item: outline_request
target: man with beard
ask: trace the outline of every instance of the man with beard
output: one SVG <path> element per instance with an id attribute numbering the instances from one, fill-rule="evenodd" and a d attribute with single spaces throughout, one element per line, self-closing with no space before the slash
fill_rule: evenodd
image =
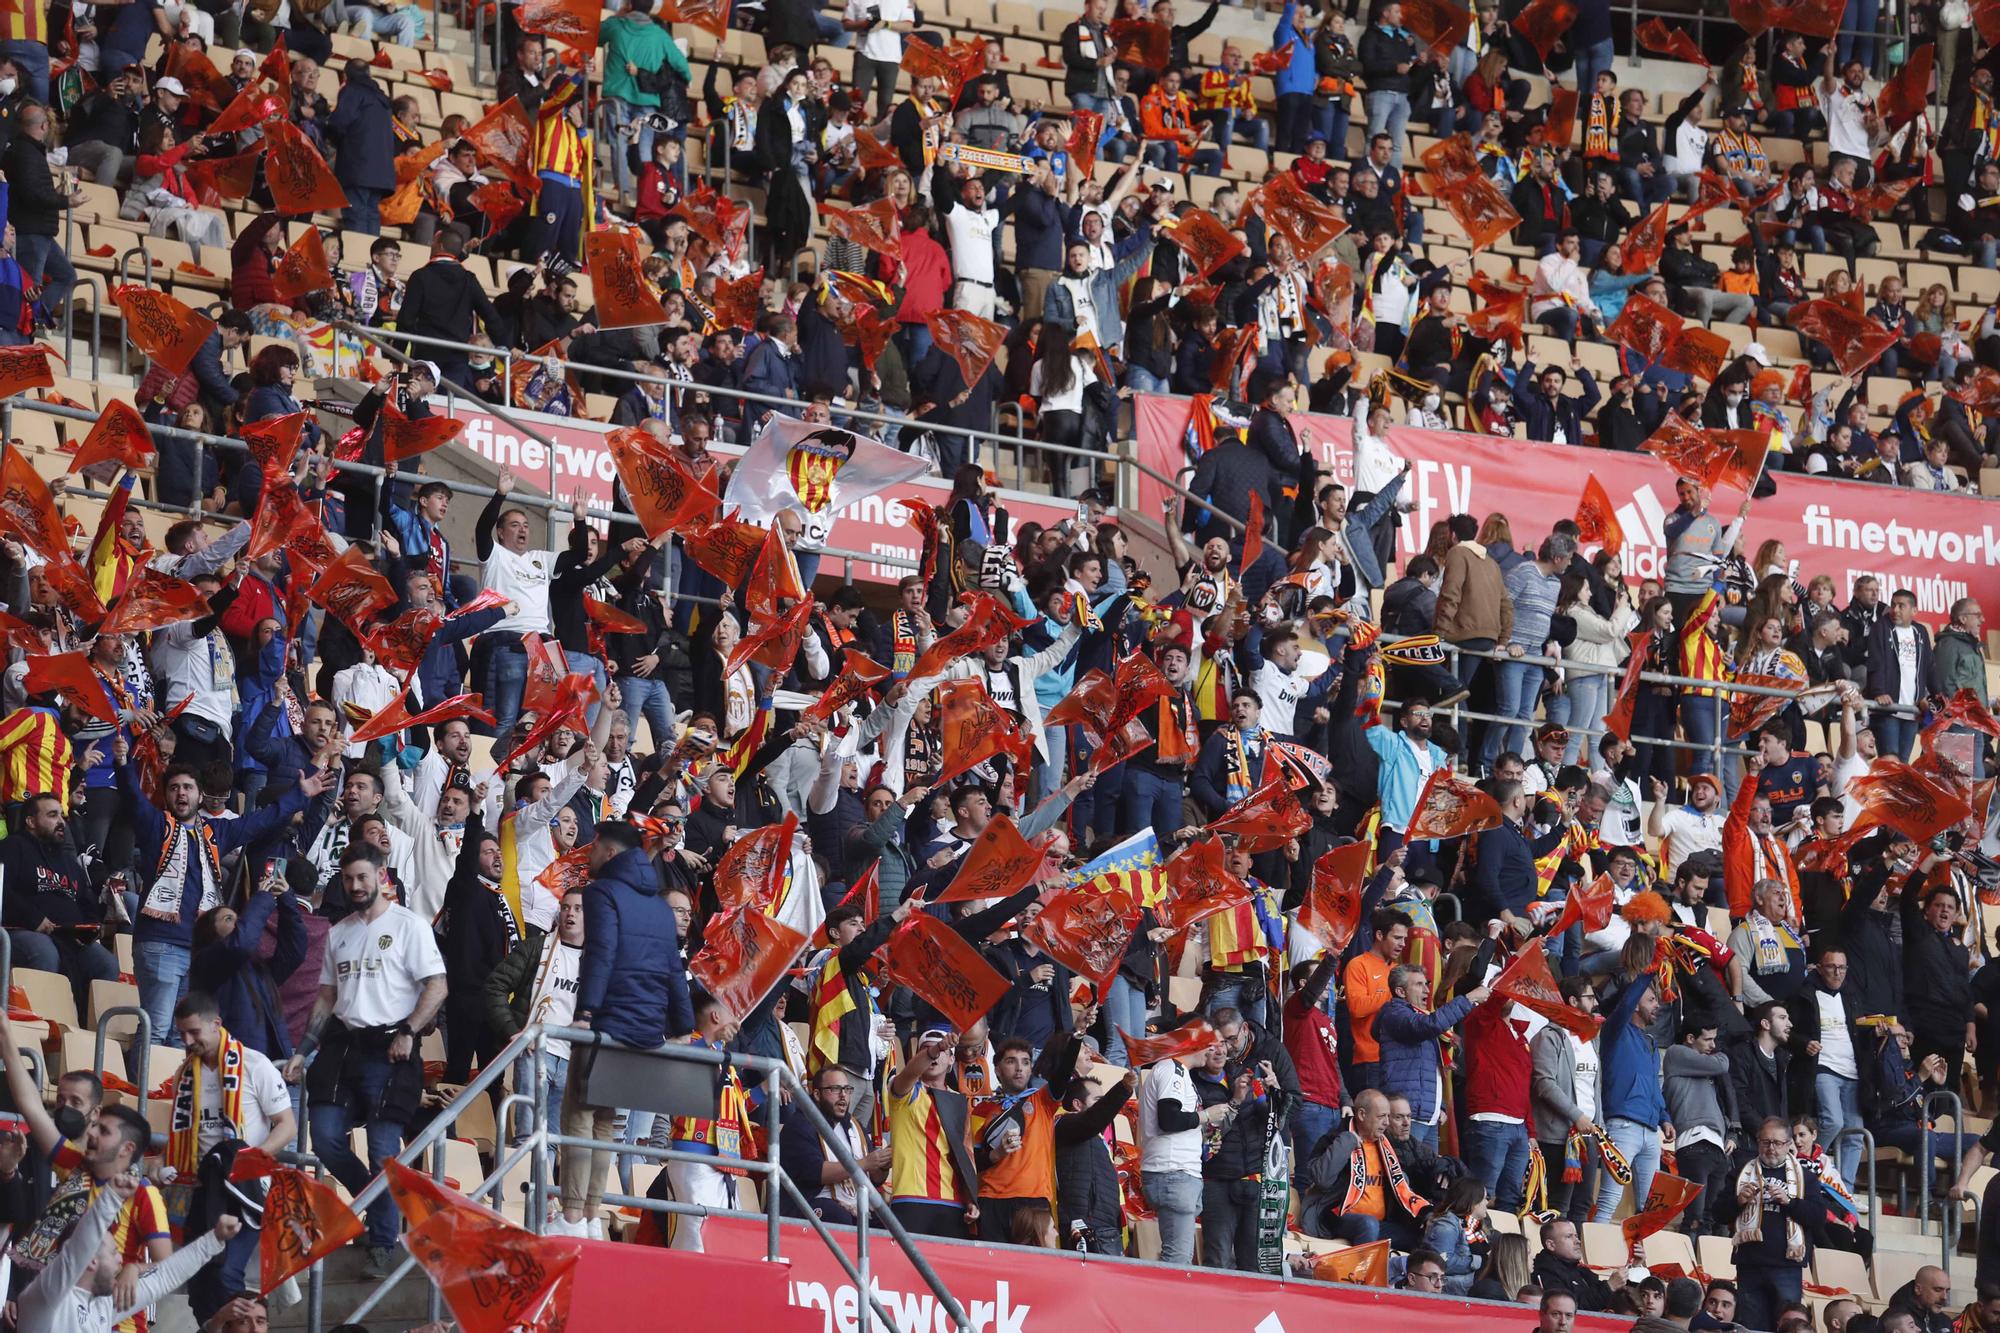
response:
<path id="1" fill-rule="evenodd" d="M 418 1055 L 418 1037 L 433 1025 L 448 993 L 444 963 L 428 922 L 383 894 L 381 881 L 386 859 L 372 846 L 354 844 L 340 853 L 340 886 L 352 911 L 329 932 L 319 991 L 299 1049 L 284 1069 L 287 1082 L 306 1080 L 312 1138 L 328 1168 L 352 1194 L 360 1195 L 384 1161 L 402 1151 L 404 1130 L 418 1108 L 423 1089 L 423 1064 Z M 367 1273 L 372 1277 L 388 1276 L 401 1220 L 392 1198 L 386 1194 L 367 1212 Z M 350 1148 L 350 1130 L 365 1125 L 368 1159 L 365 1165 Z M 317 1050 L 308 1079 L 306 1065 Z"/>
<path id="2" fill-rule="evenodd" d="M 1773 1325 L 1780 1305 L 1801 1299 L 1803 1268 L 1811 1261 L 1815 1229 L 1829 1204 L 1816 1175 L 1806 1170 L 1794 1155 L 1792 1135 L 1785 1122 L 1774 1117 L 1762 1121 L 1756 1133 L 1756 1158 L 1745 1165 L 1735 1178 L 1733 1224 L 1738 1323 L 1747 1329 Z"/>
<path id="3" fill-rule="evenodd" d="M 1414 817 L 1417 800 L 1431 772 L 1450 763 L 1448 754 L 1431 740 L 1433 713 L 1429 705 L 1410 701 L 1398 715 L 1398 730 L 1393 734 L 1381 726 L 1365 728 L 1363 735 L 1379 761 L 1378 794 L 1382 815 L 1382 830 L 1379 841 L 1383 855 L 1404 845 L 1403 831 Z M 1419 864 L 1429 862 L 1432 854 L 1428 843 L 1410 849 Z M 1339 725 L 1352 725 L 1351 719 L 1336 719 Z"/>
<path id="4" fill-rule="evenodd" d="M 786 1115 L 780 1137 L 780 1158 L 787 1174 L 807 1192 L 812 1214 L 826 1222 L 852 1226 L 858 1215 L 858 1186 L 848 1168 L 837 1161 L 814 1125 L 803 1115 Z M 886 1179 L 892 1152 L 887 1141 L 870 1147 L 852 1114 L 859 1077 L 847 1068 L 836 1064 L 820 1069 L 812 1078 L 809 1089 L 815 1106 L 872 1183 L 878 1186 Z M 788 1197 L 783 1203 L 787 1216 L 802 1217 L 806 1214 Z"/>
<path id="5" fill-rule="evenodd" d="M 1192 692 L 1191 661 L 1187 646 L 1179 640 L 1169 640 L 1158 649 L 1158 663 L 1172 691 L 1154 708 L 1143 711 L 1139 718 L 1152 742 L 1125 762 L 1120 828 L 1134 831 L 1150 825 L 1163 846 L 1184 826 L 1184 791 L 1199 742 L 1196 726 L 1198 715 Z"/>
<path id="6" fill-rule="evenodd" d="M 385 782 L 378 770 L 358 768 L 347 775 L 337 807 L 327 813 L 316 832 L 307 841 L 306 858 L 317 870 L 320 895 L 324 896 L 336 878 L 341 855 L 349 845 L 357 841 L 359 823 L 368 816 L 384 814 Z M 388 830 L 389 853 L 387 864 L 406 891 L 416 883 L 416 864 L 411 836 L 397 827 Z"/>
<path id="7" fill-rule="evenodd" d="M 15 966 L 59 973 L 71 981 L 79 1014 L 89 1012 L 87 1003 L 90 981 L 118 979 L 118 960 L 97 940 L 100 913 L 95 910 L 89 876 L 68 843 L 68 826 L 59 797 L 40 792 L 24 799 L 16 831 L 0 842 L 0 865 L 6 885 L 4 923 L 10 939 Z"/>

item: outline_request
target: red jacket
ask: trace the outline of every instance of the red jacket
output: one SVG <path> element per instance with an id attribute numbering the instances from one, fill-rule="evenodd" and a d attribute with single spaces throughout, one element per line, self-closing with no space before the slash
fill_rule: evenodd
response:
<path id="1" fill-rule="evenodd" d="M 1301 1004 L 1297 995 L 1286 1001 L 1284 1009 L 1284 1045 L 1295 1066 L 1301 1090 L 1307 1100 L 1322 1106 L 1338 1108 L 1344 1102 L 1337 1058 L 1338 1042 L 1336 1024 L 1322 1008 Z"/>
<path id="2" fill-rule="evenodd" d="M 944 308 L 952 278 L 949 258 L 944 248 L 927 230 L 919 228 L 903 231 L 903 299 L 897 312 L 898 321 L 905 324 L 922 324 L 927 315 Z"/>
<path id="3" fill-rule="evenodd" d="M 1531 1118 L 1530 1091 L 1533 1064 L 1530 1050 L 1522 1035 L 1522 1022 L 1509 1017 L 1512 1006 L 1500 999 L 1479 1005 L 1465 1020 L 1464 1029 L 1467 1070 L 1464 1114 L 1497 1113 L 1527 1121 Z"/>
<path id="4" fill-rule="evenodd" d="M 277 301 L 272 275 L 272 261 L 263 248 L 265 235 L 280 223 L 276 213 L 265 213 L 246 225 L 231 246 L 231 300 L 234 308 L 241 311 Z"/>
<path id="5" fill-rule="evenodd" d="M 284 634 L 285 616 L 271 585 L 256 574 L 246 574 L 240 581 L 238 593 L 219 618 L 219 625 L 231 639 L 240 642 L 253 640 L 258 623 L 266 619 L 276 620 L 280 627 L 280 634 Z"/>

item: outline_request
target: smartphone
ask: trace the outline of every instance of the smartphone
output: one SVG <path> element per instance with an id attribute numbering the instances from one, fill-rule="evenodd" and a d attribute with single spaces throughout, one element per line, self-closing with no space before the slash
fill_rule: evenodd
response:
<path id="1" fill-rule="evenodd" d="M 267 861 L 261 883 L 270 883 L 274 877 L 281 883 L 288 883 L 288 857 L 277 857 Z"/>

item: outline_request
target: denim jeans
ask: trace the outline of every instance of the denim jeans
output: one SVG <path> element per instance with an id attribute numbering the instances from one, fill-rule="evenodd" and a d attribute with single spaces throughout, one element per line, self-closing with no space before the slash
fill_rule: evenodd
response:
<path id="1" fill-rule="evenodd" d="M 639 126 L 636 139 L 629 144 L 637 148 L 638 159 L 642 164 L 650 161 L 657 132 L 644 119 L 658 111 L 657 107 L 644 107 L 616 98 L 606 98 L 603 103 L 614 131 L 611 147 L 614 179 L 618 195 L 622 198 L 631 192 L 633 174 L 627 150 L 628 146 L 626 131 L 635 124 Z"/>
<path id="2" fill-rule="evenodd" d="M 1243 1017 L 1261 1027 L 1266 1021 L 1266 993 L 1260 976 L 1253 985 L 1238 973 L 1213 973 L 1207 985 L 1202 1007 L 1204 1013 L 1211 1015 L 1225 1008 L 1236 1008 Z"/>
<path id="3" fill-rule="evenodd" d="M 1269 153 L 1271 146 L 1271 126 L 1269 121 L 1257 116 L 1240 115 L 1236 110 L 1223 112 L 1223 129 L 1218 133 L 1215 142 L 1223 147 L 1225 157 L 1228 147 L 1237 142 L 1237 135 L 1241 133 L 1256 150 Z"/>
<path id="4" fill-rule="evenodd" d="M 1184 824 L 1183 809 L 1183 788 L 1180 783 L 1133 764 L 1124 765 L 1124 782 L 1118 831 L 1127 835 L 1138 832 L 1150 825 L 1164 844 L 1171 835 L 1180 831 Z"/>
<path id="5" fill-rule="evenodd" d="M 1070 99 L 1076 108 L 1108 115 L 1112 109 L 1112 100 L 1095 94 L 1080 92 L 1072 95 Z"/>
<path id="6" fill-rule="evenodd" d="M 508 737 L 519 715 L 527 674 L 527 655 L 519 646 L 500 644 L 493 648 L 487 663 L 485 700 L 495 714 L 495 734 L 503 740 Z"/>
<path id="7" fill-rule="evenodd" d="M 1402 147 L 1410 114 L 1409 97 L 1403 92 L 1381 91 L 1366 93 L 1365 98 L 1367 113 L 1366 137 L 1370 143 L 1378 133 L 1388 133 L 1392 143 L 1392 165 L 1399 173 L 1402 168 Z"/>
<path id="8" fill-rule="evenodd" d="M 1879 745 L 1879 752 L 1907 762 L 1917 731 L 1917 719 L 1884 713 L 1870 718 L 1875 729 Z"/>
<path id="9" fill-rule="evenodd" d="M 1520 725 L 1493 724 L 1489 729 L 1482 754 L 1483 765 L 1490 767 L 1503 749 L 1527 755 L 1528 722 L 1533 716 L 1545 669 L 1537 664 L 1509 659 L 1499 662 L 1496 686 L 1496 712 L 1502 716 L 1519 720 Z"/>
<path id="10" fill-rule="evenodd" d="M 141 1004 L 150 1019 L 152 1044 L 178 1047 L 180 1042 L 173 1029 L 172 1013 L 182 995 L 191 960 L 191 946 L 170 941 L 141 939 L 134 942 L 134 970 Z"/>
<path id="11" fill-rule="evenodd" d="M 385 192 L 358 186 L 349 185 L 344 187 L 348 202 L 341 215 L 342 225 L 345 229 L 378 236 L 381 230 L 379 208 Z"/>
<path id="12" fill-rule="evenodd" d="M 379 1105 L 392 1073 L 386 1050 L 377 1055 L 350 1055 L 351 1083 L 342 1083 L 340 1101 L 310 1106 L 311 1147 L 334 1176 L 355 1196 L 362 1192 L 385 1161 L 401 1152 L 405 1125 L 371 1118 L 364 1123 L 369 1162 L 363 1163 L 351 1150 L 350 1135 L 358 1120 L 353 1107 Z M 368 1209 L 366 1238 L 369 1248 L 395 1248 L 399 1232 L 401 1216 L 387 1191 Z"/>
<path id="13" fill-rule="evenodd" d="M 1435 1150 L 1438 1146 L 1440 1133 L 1440 1126 L 1435 1124 L 1427 1124 L 1421 1125 L 1413 1124 L 1411 1130 L 1411 1140 Z"/>
<path id="14" fill-rule="evenodd" d="M 650 728 L 651 746 L 658 752 L 668 752 L 673 748 L 675 737 L 672 721 L 674 709 L 665 681 L 657 675 L 644 677 L 621 673 L 618 679 L 622 695 L 622 710 L 627 719 L 632 741 L 637 743 L 642 715 Z"/>
<path id="15" fill-rule="evenodd" d="M 1170 392 L 1169 382 L 1136 365 L 1128 365 L 1126 369 L 1126 383 L 1135 393 L 1165 394 Z"/>
<path id="16" fill-rule="evenodd" d="M 1784 1305 L 1801 1300 L 1803 1292 L 1803 1268 L 1796 1264 L 1782 1265 L 1740 1264 L 1736 1273 L 1737 1295 L 1736 1318 L 1738 1328 L 1752 1329 L 1775 1326 L 1777 1313 Z"/>
<path id="17" fill-rule="evenodd" d="M 247 1223 L 224 1246 L 222 1251 L 197 1273 L 188 1285 L 189 1303 L 196 1322 L 203 1325 L 244 1288 L 244 1279 L 249 1263 L 260 1255 L 261 1231 Z"/>
<path id="18" fill-rule="evenodd" d="M 1200 1211 L 1203 1194 L 1203 1181 L 1199 1175 L 1180 1172 L 1143 1171 L 1142 1176 L 1144 1196 L 1157 1215 L 1161 1246 L 1159 1262 L 1185 1265 L 1192 1261 L 1195 1223 Z"/>
<path id="19" fill-rule="evenodd" d="M 1114 974 L 1104 1005 L 1106 1021 L 1110 1027 L 1110 1035 L 1106 1050 L 1107 1058 L 1114 1064 L 1125 1064 L 1125 1047 L 1120 1031 L 1139 1037 L 1144 1036 L 1149 1010 L 1144 989 L 1136 985 L 1122 971 Z"/>
<path id="20" fill-rule="evenodd" d="M 1290 1125 L 1294 1155 L 1299 1162 L 1307 1161 L 1316 1145 L 1339 1125 L 1339 1114 L 1336 1109 L 1302 1097 L 1294 1103 Z"/>
<path id="21" fill-rule="evenodd" d="M 1661 1158 L 1661 1138 L 1659 1129 L 1627 1118 L 1612 1117 L 1603 1124 L 1613 1143 L 1631 1163 L 1633 1198 L 1642 1201 L 1647 1198 L 1654 1177 L 1659 1170 Z M 1597 1202 L 1591 1221 L 1610 1222 L 1625 1189 L 1607 1172 L 1601 1173 Z"/>
<path id="22" fill-rule="evenodd" d="M 560 1133 L 562 1097 L 567 1078 L 568 1059 L 543 1055 L 543 1105 L 544 1125 L 550 1133 Z M 518 1059 L 514 1076 L 517 1087 L 525 1087 L 532 1077 L 532 1060 L 525 1056 Z M 529 1131 L 525 1112 L 517 1110 L 509 1138 L 510 1144 L 519 1142 Z"/>
<path id="23" fill-rule="evenodd" d="M 1524 1124 L 1469 1119 L 1466 1123 L 1464 1155 L 1469 1170 L 1484 1182 L 1488 1194 L 1502 1211 L 1513 1212 L 1521 1202 L 1530 1156 L 1528 1132 Z"/>
<path id="24" fill-rule="evenodd" d="M 1352 115 L 1347 99 L 1343 98 L 1330 99 L 1325 106 L 1314 106 L 1311 115 L 1312 130 L 1327 139 L 1330 154 L 1344 160 L 1346 156 L 1346 143 Z"/>
<path id="25" fill-rule="evenodd" d="M 41 290 L 40 301 L 51 319 L 58 319 L 75 285 L 76 275 L 74 268 L 59 244 L 59 236 L 17 234 L 16 257 L 24 273 L 36 281 Z"/>
<path id="26" fill-rule="evenodd" d="M 1687 694 L 1680 699 L 1681 724 L 1685 739 L 1691 746 L 1702 747 L 1689 751 L 1689 774 L 1716 773 L 1713 751 L 1707 749 L 1717 738 L 1721 724 L 1720 701 L 1718 697 Z"/>
<path id="27" fill-rule="evenodd" d="M 1565 764 L 1589 763 L 1595 751 L 1596 734 L 1601 732 L 1606 710 L 1606 699 L 1609 677 L 1585 672 L 1571 672 L 1567 680 L 1565 690 L 1569 706 L 1569 715 L 1565 722 L 1569 730 L 1569 739 L 1565 753 Z"/>
<path id="28" fill-rule="evenodd" d="M 620 1113 L 620 1123 L 614 1136 L 617 1142 L 630 1146 L 645 1145 L 652 1135 L 658 1118 L 654 1111 L 630 1110 Z M 631 1193 L 633 1164 L 641 1159 L 636 1154 L 621 1154 L 617 1159 L 617 1169 L 622 1190 Z"/>
<path id="29" fill-rule="evenodd" d="M 594 655 L 566 650 L 567 665 L 572 674 L 588 674 L 598 686 L 600 693 L 604 690 L 608 679 L 603 661 Z M 587 723 L 595 725 L 601 706 L 593 703 L 587 710 Z"/>
<path id="30" fill-rule="evenodd" d="M 1065 726 L 1050 726 L 1044 728 L 1044 739 L 1049 756 L 1047 761 L 1036 760 L 1034 772 L 1034 803 L 1039 804 L 1062 786 L 1065 780 L 1065 765 L 1068 731 Z"/>
<path id="31" fill-rule="evenodd" d="M 1575 62 L 1576 82 L 1574 86 L 1586 95 L 1594 91 L 1596 78 L 1598 73 L 1612 68 L 1615 55 L 1613 41 L 1608 37 L 1603 41 L 1577 51 Z"/>
<path id="32" fill-rule="evenodd" d="M 1816 1100 L 1820 1126 L 1820 1141 L 1834 1153 L 1843 1182 L 1853 1190 L 1862 1142 L 1858 1135 L 1836 1145 L 1836 1139 L 1843 1129 L 1864 1127 L 1859 1104 L 1859 1081 L 1822 1070 L 1815 1077 Z"/>
<path id="33" fill-rule="evenodd" d="M 1861 60 L 1865 66 L 1872 66 L 1875 42 L 1872 34 L 1877 30 L 1880 13 L 1880 0 L 1848 0 L 1837 45 L 1837 62 L 1842 68 L 1852 58 Z"/>

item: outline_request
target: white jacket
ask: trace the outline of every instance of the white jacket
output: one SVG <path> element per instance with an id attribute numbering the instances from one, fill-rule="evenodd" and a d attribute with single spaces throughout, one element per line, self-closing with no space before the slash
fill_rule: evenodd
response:
<path id="1" fill-rule="evenodd" d="M 133 1312 L 118 1310 L 111 1296 L 94 1296 L 75 1285 L 97 1254 L 123 1203 L 112 1190 L 103 1189 L 54 1259 L 18 1297 L 18 1327 L 38 1333 L 111 1333 L 119 1318 Z M 137 1309 L 147 1308 L 187 1283 L 205 1265 L 220 1254 L 224 1245 L 212 1230 L 179 1250 L 140 1279 L 137 1288 Z"/>

